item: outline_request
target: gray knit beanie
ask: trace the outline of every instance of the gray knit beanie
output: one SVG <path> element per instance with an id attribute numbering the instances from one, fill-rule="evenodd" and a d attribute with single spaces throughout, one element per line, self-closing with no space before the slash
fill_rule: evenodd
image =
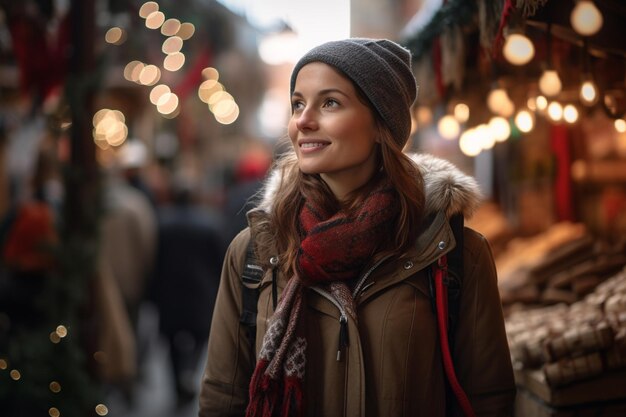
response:
<path id="1" fill-rule="evenodd" d="M 290 94 L 293 93 L 298 72 L 305 65 L 312 62 L 321 62 L 332 66 L 341 71 L 362 90 L 389 128 L 400 147 L 404 146 L 410 134 L 411 122 L 411 107 L 416 97 L 417 92 L 416 81 L 411 69 L 411 52 L 395 42 L 384 39 L 350 38 L 345 40 L 331 41 L 315 47 L 305 54 L 296 64 L 291 75 L 290 88 Z"/>

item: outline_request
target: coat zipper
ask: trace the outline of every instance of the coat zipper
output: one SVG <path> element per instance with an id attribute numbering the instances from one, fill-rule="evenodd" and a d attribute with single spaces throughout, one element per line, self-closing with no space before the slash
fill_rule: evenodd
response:
<path id="1" fill-rule="evenodd" d="M 337 307 L 340 312 L 340 316 L 339 320 L 340 326 L 339 338 L 337 356 L 337 361 L 341 361 L 341 354 L 342 352 L 348 344 L 347 317 L 345 310 L 332 294 L 316 286 L 310 288 L 327 299 Z"/>
<path id="2" fill-rule="evenodd" d="M 327 291 L 315 286 L 310 288 L 321 295 L 335 305 L 340 312 L 339 322 L 340 324 L 339 338 L 337 356 L 337 361 L 341 361 L 341 356 L 344 349 L 348 346 L 349 342 L 347 323 L 347 316 L 345 310 L 332 294 Z M 366 280 L 376 268 L 391 256 L 388 255 L 377 262 L 360 278 L 353 292 L 353 298 L 355 298 Z"/>
<path id="3" fill-rule="evenodd" d="M 357 296 L 361 290 L 366 280 L 377 267 L 381 265 L 384 261 L 388 259 L 391 255 L 387 255 L 374 264 L 359 280 L 356 285 L 352 295 L 355 300 Z"/>

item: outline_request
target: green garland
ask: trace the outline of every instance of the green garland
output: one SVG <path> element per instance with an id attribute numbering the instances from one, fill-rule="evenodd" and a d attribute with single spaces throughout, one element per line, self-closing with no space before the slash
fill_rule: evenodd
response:
<path id="1" fill-rule="evenodd" d="M 0 310 L 0 316 L 4 316 L 5 327 L 0 326 L 0 361 L 0 408 L 2 415 L 15 416 L 47 416 L 80 417 L 97 416 L 96 409 L 102 396 L 92 368 L 93 358 L 88 357 L 94 329 L 93 316 L 89 310 L 89 291 L 91 279 L 94 275 L 99 202 L 95 198 L 81 209 L 92 213 L 80 236 L 70 232 L 66 225 L 73 220 L 65 216 L 58 227 L 59 241 L 55 246 L 47 248 L 55 260 L 56 268 L 25 274 L 5 268 L 5 284 L 20 289 L 16 305 L 23 306 L 17 311 L 6 311 L 4 305 Z"/>
<path id="2" fill-rule="evenodd" d="M 477 11 L 477 5 L 475 0 L 449 0 L 438 10 L 430 21 L 424 28 L 413 35 L 402 40 L 401 43 L 410 50 L 414 61 L 418 61 L 431 50 L 434 40 L 447 28 L 457 25 L 463 26 L 469 23 L 475 18 Z"/>
<path id="3" fill-rule="evenodd" d="M 52 247 L 46 248 L 54 259 L 55 268 L 25 275 L 6 267 L 0 268 L 0 273 L 5 272 L 4 285 L 23 288 L 29 279 L 33 281 L 21 292 L 24 307 L 12 316 L 0 305 L 0 414 L 10 416 L 90 417 L 107 414 L 106 407 L 103 403 L 103 391 L 97 377 L 96 365 L 93 356 L 98 335 L 97 318 L 92 310 L 91 289 L 96 266 L 99 230 L 102 211 L 100 177 L 89 179 L 81 166 L 66 166 L 63 171 L 66 194 L 63 205 L 58 212 L 60 220 L 56 226 L 59 241 Z M 106 61 L 102 56 L 97 59 L 97 66 L 94 72 L 77 77 L 71 73 L 66 80 L 64 101 L 57 111 L 64 112 L 71 109 L 74 119 L 73 128 L 78 118 L 89 120 L 85 105 L 88 95 L 101 87 Z M 51 125 L 58 127 L 61 121 L 57 120 Z M 22 315 L 26 315 L 34 319 L 24 320 Z M 57 135 L 61 132 L 51 130 L 50 134 Z M 88 135 L 80 140 L 92 140 Z"/>

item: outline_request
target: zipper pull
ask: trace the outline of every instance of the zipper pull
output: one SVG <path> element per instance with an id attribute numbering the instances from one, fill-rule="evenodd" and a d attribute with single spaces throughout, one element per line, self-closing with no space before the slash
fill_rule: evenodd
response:
<path id="1" fill-rule="evenodd" d="M 339 318 L 340 325 L 339 340 L 339 344 L 337 354 L 337 361 L 341 361 L 341 353 L 348 345 L 348 336 L 347 321 L 347 317 L 343 314 Z"/>

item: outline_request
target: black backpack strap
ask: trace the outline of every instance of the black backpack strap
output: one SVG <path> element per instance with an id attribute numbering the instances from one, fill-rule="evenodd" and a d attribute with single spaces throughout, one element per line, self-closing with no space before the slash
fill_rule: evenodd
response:
<path id="1" fill-rule="evenodd" d="M 256 322 L 257 312 L 258 290 L 259 284 L 263 277 L 263 269 L 257 259 L 254 247 L 254 240 L 251 238 L 246 250 L 246 256 L 244 261 L 243 270 L 241 278 L 242 282 L 242 309 L 240 319 L 240 323 L 248 328 L 248 333 L 252 346 L 254 346 L 256 337 Z"/>
<path id="2" fill-rule="evenodd" d="M 454 336 L 459 318 L 459 308 L 463 277 L 463 252 L 464 242 L 463 238 L 464 222 L 464 218 L 462 214 L 456 214 L 450 218 L 450 225 L 452 229 L 456 244 L 452 251 L 447 254 L 448 264 L 448 278 L 446 283 L 448 296 L 448 324 L 449 334 L 448 339 L 451 351 L 454 349 Z"/>

